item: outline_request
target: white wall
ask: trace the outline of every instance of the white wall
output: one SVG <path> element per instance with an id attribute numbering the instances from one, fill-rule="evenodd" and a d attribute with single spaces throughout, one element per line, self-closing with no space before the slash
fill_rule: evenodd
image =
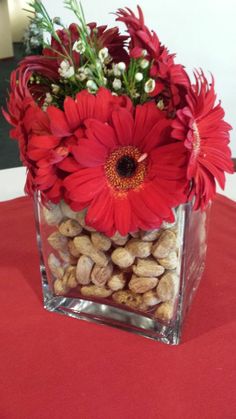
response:
<path id="1" fill-rule="evenodd" d="M 29 20 L 28 16 L 31 14 L 22 9 L 29 9 L 28 0 L 8 0 L 8 4 L 10 17 L 11 30 L 12 36 L 12 41 L 15 42 L 21 42 L 25 30 L 29 24 Z"/>
<path id="2" fill-rule="evenodd" d="M 125 6 L 135 9 L 137 3 L 142 7 L 147 25 L 156 31 L 162 43 L 168 46 L 169 50 L 177 53 L 176 61 L 185 65 L 189 71 L 194 68 L 201 67 L 205 70 L 213 73 L 216 83 L 216 90 L 226 113 L 226 119 L 234 128 L 231 137 L 232 154 L 236 157 L 236 26 L 235 22 L 236 14 L 236 0 L 136 0 L 112 0 L 108 2 L 92 0 L 84 0 L 83 5 L 87 21 L 96 21 L 101 24 L 115 25 L 115 17 L 108 12 L 114 12 L 117 8 Z M 52 17 L 59 15 L 66 24 L 76 20 L 70 12 L 63 8 L 63 0 L 44 0 L 44 3 Z"/>
<path id="3" fill-rule="evenodd" d="M 8 7 L 7 0 L 1 0 L 0 3 L 0 59 L 12 57 L 13 55 L 12 40 L 11 36 L 10 23 Z"/>

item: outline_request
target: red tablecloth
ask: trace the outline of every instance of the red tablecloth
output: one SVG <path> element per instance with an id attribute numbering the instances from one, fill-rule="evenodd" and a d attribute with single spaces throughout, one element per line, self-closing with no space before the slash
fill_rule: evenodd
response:
<path id="1" fill-rule="evenodd" d="M 236 260 L 236 204 L 225 198 L 218 196 L 213 206 L 211 219 L 207 268 L 184 327 L 183 342 L 179 347 L 171 347 L 122 331 L 105 326 L 92 324 L 45 311 L 42 305 L 38 255 L 36 245 L 32 202 L 27 198 L 21 198 L 0 204 L 0 390 L 0 419 L 163 419 L 236 419 Z"/>

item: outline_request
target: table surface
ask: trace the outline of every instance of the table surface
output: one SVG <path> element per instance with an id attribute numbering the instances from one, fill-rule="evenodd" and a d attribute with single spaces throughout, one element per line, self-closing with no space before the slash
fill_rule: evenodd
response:
<path id="1" fill-rule="evenodd" d="M 23 194 L 24 168 L 0 171 L 1 198 L 11 200 L 0 202 L 0 419 L 236 419 L 236 376 L 235 372 L 236 322 L 236 203 L 219 194 L 214 201 L 211 212 L 206 269 L 199 288 L 185 322 L 182 345 L 172 347 L 129 333 L 105 326 L 85 322 L 43 310 L 39 265 L 32 200 L 27 197 L 13 198 Z M 235 174 L 229 191 L 229 184 L 226 193 L 235 198 L 234 186 Z"/>

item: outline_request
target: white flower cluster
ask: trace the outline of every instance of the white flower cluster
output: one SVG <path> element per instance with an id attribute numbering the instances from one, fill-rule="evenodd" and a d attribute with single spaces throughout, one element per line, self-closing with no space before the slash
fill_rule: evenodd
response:
<path id="1" fill-rule="evenodd" d="M 74 67 L 71 65 L 70 64 L 68 60 L 63 60 L 60 64 L 58 71 L 61 77 L 67 79 L 71 78 L 75 73 Z"/>

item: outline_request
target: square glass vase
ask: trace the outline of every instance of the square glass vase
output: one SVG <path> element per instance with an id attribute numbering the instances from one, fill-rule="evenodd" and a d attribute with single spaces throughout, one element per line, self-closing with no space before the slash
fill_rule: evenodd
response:
<path id="1" fill-rule="evenodd" d="M 62 201 L 57 205 L 49 203 L 44 205 L 38 193 L 35 198 L 37 238 L 40 255 L 40 265 L 44 303 L 45 309 L 80 319 L 120 328 L 168 344 L 180 344 L 183 321 L 194 294 L 199 284 L 204 269 L 207 244 L 207 223 L 209 211 L 193 211 L 191 202 L 175 208 L 175 220 L 173 224 L 163 223 L 160 229 L 148 231 L 141 231 L 122 236 L 117 233 L 110 238 L 86 225 L 86 211 L 74 212 Z"/>

